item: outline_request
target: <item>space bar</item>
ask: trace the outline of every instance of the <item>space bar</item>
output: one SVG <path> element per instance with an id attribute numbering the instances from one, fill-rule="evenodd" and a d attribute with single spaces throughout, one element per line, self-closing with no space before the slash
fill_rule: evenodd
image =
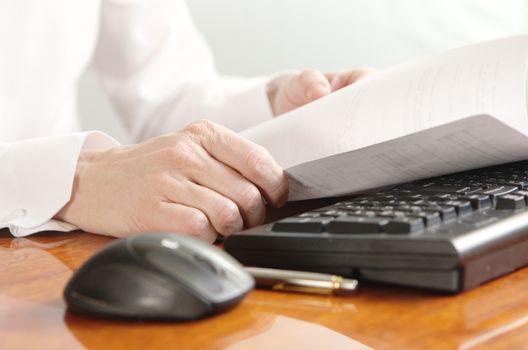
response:
<path id="1" fill-rule="evenodd" d="M 272 227 L 272 231 L 287 232 L 301 232 L 318 233 L 323 232 L 326 226 L 330 220 L 330 218 L 286 218 L 275 223 Z"/>

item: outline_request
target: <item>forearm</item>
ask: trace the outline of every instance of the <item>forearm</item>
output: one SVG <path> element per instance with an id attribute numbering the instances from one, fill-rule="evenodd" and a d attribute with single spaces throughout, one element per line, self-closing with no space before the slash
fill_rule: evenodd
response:
<path id="1" fill-rule="evenodd" d="M 113 96 L 114 105 L 118 111 L 135 140 L 140 141 L 165 133 L 179 130 L 191 122 L 205 118 L 235 131 L 239 131 L 270 119 L 273 115 L 268 101 L 267 90 L 268 79 L 262 78 L 215 77 L 198 81 L 192 80 L 185 82 L 173 83 L 170 91 L 157 95 L 153 92 L 149 92 L 144 84 L 132 85 L 122 81 L 118 83 L 114 82 L 108 85 L 121 87 L 114 92 L 109 86 L 105 89 Z"/>

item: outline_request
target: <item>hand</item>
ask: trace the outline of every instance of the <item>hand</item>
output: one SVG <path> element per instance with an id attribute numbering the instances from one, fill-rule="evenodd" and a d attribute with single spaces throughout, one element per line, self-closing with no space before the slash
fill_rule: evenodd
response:
<path id="1" fill-rule="evenodd" d="M 55 217 L 60 220 L 73 224 L 85 231 L 120 237 L 135 233 L 154 232 L 172 232 L 187 233 L 212 242 L 216 239 L 217 233 L 228 235 L 247 227 L 262 224 L 265 214 L 264 199 L 274 206 L 282 206 L 287 200 L 288 184 L 285 174 L 265 149 L 227 129 L 208 121 L 200 121 L 191 124 L 179 132 L 158 137 L 136 145 L 118 147 L 107 151 L 82 153 L 77 164 L 73 193 L 70 201 Z"/>
<path id="2" fill-rule="evenodd" d="M 268 86 L 268 97 L 273 112 L 275 116 L 282 114 L 327 95 L 341 88 L 351 84 L 377 71 L 371 68 L 358 68 L 353 70 L 323 74 L 316 70 L 307 70 L 295 75 L 281 76 L 271 82 Z"/>

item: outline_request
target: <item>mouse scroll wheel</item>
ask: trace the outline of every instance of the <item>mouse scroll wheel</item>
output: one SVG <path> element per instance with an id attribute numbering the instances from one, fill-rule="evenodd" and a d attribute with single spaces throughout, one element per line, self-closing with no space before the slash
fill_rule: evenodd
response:
<path id="1" fill-rule="evenodd" d="M 203 266 L 214 272 L 216 274 L 223 277 L 225 276 L 225 271 L 221 268 L 213 263 L 208 259 L 199 254 L 195 254 L 193 255 L 195 259 L 195 260 Z"/>

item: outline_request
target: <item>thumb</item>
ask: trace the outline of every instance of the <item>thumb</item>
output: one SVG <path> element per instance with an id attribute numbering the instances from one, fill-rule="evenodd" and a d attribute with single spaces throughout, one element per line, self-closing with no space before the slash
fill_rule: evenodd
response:
<path id="1" fill-rule="evenodd" d="M 316 70 L 306 70 L 292 77 L 281 86 L 277 92 L 274 102 L 274 110 L 276 115 L 284 113 L 299 107 L 305 104 L 317 99 L 330 93 L 332 88 L 326 76 L 322 73 Z"/>
<path id="2" fill-rule="evenodd" d="M 290 90 L 291 96 L 296 97 L 296 101 L 299 106 L 317 99 L 331 93 L 331 86 L 326 76 L 318 70 L 305 70 L 291 79 L 288 87 Z"/>

